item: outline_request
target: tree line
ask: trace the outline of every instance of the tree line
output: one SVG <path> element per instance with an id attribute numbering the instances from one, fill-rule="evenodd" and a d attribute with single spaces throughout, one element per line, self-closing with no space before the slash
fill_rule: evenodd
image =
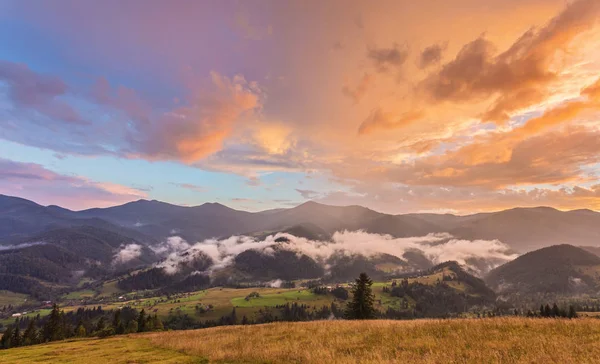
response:
<path id="1" fill-rule="evenodd" d="M 5 349 L 44 343 L 76 337 L 86 337 L 90 336 L 103 337 L 140 332 L 165 330 L 163 324 L 157 315 L 147 315 L 144 309 L 140 311 L 130 308 L 124 308 L 117 310 L 103 310 L 101 306 L 95 307 L 91 309 L 81 308 L 75 311 L 66 313 L 54 304 L 50 314 L 43 318 L 38 315 L 34 317 L 17 318 L 14 324 L 8 326 L 0 339 L 0 349 Z"/>
<path id="2" fill-rule="evenodd" d="M 537 312 L 530 310 L 529 309 L 525 315 L 527 317 L 532 317 L 555 318 L 569 318 L 569 319 L 578 317 L 575 307 L 570 304 L 568 308 L 564 308 L 559 307 L 555 302 L 552 307 L 548 304 L 544 305 L 542 304 Z M 515 316 L 520 313 L 515 309 Z"/>
<path id="3" fill-rule="evenodd" d="M 33 318 L 26 317 L 17 319 L 14 325 L 9 326 L 0 340 L 0 348 L 6 348 L 30 345 L 69 338 L 93 336 L 100 337 L 149 331 L 160 331 L 166 328 L 178 330 L 228 325 L 247 325 L 283 321 L 306 321 L 335 318 L 353 320 L 364 320 L 380 318 L 397 319 L 407 319 L 423 317 L 427 314 L 442 314 L 447 316 L 452 309 L 462 313 L 465 296 L 455 293 L 450 294 L 450 288 L 443 281 L 433 285 L 414 283 L 409 284 L 407 280 L 392 283 L 391 287 L 384 287 L 384 291 L 392 296 L 403 298 L 401 309 L 388 308 L 385 312 L 378 311 L 375 306 L 376 300 L 372 290 L 373 282 L 366 273 L 361 273 L 351 286 L 350 293 L 343 286 L 330 290 L 320 286 L 313 286 L 312 291 L 317 294 L 331 293 L 341 300 L 346 302 L 345 307 L 334 302 L 319 308 L 297 302 L 259 309 L 254 318 L 238 317 L 235 306 L 230 313 L 216 320 L 196 321 L 187 314 L 170 315 L 164 323 L 155 315 L 148 315 L 143 308 L 141 312 L 129 307 L 111 311 L 104 311 L 100 306 L 89 309 L 80 308 L 76 311 L 65 313 L 55 304 L 50 314 L 44 318 L 38 316 Z M 556 303 L 552 305 L 541 305 L 539 310 L 523 312 L 515 310 L 513 314 L 533 317 L 576 318 L 577 314 L 575 307 L 561 308 Z M 482 315 L 478 312 L 477 317 L 492 317 L 504 314 L 500 311 L 484 311 Z M 407 297 L 416 302 L 416 306 L 409 307 Z M 248 295 L 247 299 L 251 299 L 260 294 L 256 293 Z M 196 312 L 200 313 L 204 308 L 197 305 Z"/>

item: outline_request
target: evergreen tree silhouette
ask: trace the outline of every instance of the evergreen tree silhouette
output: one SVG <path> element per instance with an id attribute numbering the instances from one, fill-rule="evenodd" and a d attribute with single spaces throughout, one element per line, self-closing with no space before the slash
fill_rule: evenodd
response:
<path id="1" fill-rule="evenodd" d="M 120 326 L 122 326 L 121 319 L 121 312 L 120 310 L 116 310 L 113 319 L 112 326 L 116 333 L 118 331 Z"/>
<path id="2" fill-rule="evenodd" d="M 43 341 L 52 341 L 61 340 L 64 338 L 64 334 L 62 330 L 63 325 L 62 324 L 61 313 L 57 304 L 54 304 L 48 320 L 43 328 Z"/>
<path id="3" fill-rule="evenodd" d="M 23 344 L 26 345 L 30 345 L 37 344 L 38 342 L 38 334 L 36 326 L 36 319 L 31 319 L 23 335 Z"/>
<path id="4" fill-rule="evenodd" d="M 19 325 L 17 324 L 15 327 L 12 338 L 11 342 L 11 346 L 13 347 L 17 347 L 22 345 L 22 338 Z"/>
<path id="5" fill-rule="evenodd" d="M 571 305 L 569 306 L 569 310 L 568 317 L 571 318 L 577 318 L 577 313 L 573 305 Z"/>
<path id="6" fill-rule="evenodd" d="M 137 328 L 137 332 L 142 332 L 146 331 L 146 316 L 145 311 L 146 310 L 142 309 L 138 317 L 138 322 L 137 320 L 138 325 Z"/>
<path id="7" fill-rule="evenodd" d="M 11 343 L 12 341 L 13 334 L 13 330 L 12 326 L 8 326 L 0 340 L 0 348 L 2 348 L 7 349 L 12 347 Z"/>
<path id="8" fill-rule="evenodd" d="M 155 314 L 152 319 L 153 323 L 153 329 L 156 331 L 162 331 L 164 330 L 164 326 L 162 322 L 158 317 L 157 314 Z"/>
<path id="9" fill-rule="evenodd" d="M 552 308 L 551 316 L 554 317 L 560 317 L 561 315 L 560 309 L 559 308 L 555 302 Z"/>
<path id="10" fill-rule="evenodd" d="M 374 300 L 374 296 L 371 289 L 372 281 L 366 273 L 361 273 L 353 286 L 352 291 L 353 296 L 347 305 L 345 315 L 347 319 L 371 319 L 375 318 Z"/>
<path id="11" fill-rule="evenodd" d="M 96 327 L 96 331 L 99 332 L 105 329 L 106 327 L 106 319 L 104 317 L 100 317 L 100 318 L 97 323 Z"/>

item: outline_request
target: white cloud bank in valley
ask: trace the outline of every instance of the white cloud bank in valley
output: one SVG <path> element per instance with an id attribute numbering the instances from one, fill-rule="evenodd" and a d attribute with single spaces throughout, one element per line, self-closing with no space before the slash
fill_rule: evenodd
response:
<path id="1" fill-rule="evenodd" d="M 115 255 L 113 259 L 113 265 L 119 264 L 123 264 L 128 262 L 141 256 L 142 252 L 142 245 L 133 243 L 131 244 L 121 245 L 120 249 Z"/>
<path id="2" fill-rule="evenodd" d="M 29 243 L 25 243 L 12 245 L 0 245 L 0 251 L 17 250 L 40 245 L 44 245 L 47 243 L 43 242 L 33 242 Z"/>
<path id="3" fill-rule="evenodd" d="M 171 237 L 161 244 L 150 248 L 165 258 L 156 266 L 164 268 L 167 273 L 172 274 L 178 271 L 180 264 L 190 262 L 202 255 L 210 257 L 213 263 L 209 271 L 225 267 L 231 264 L 236 256 L 243 252 L 251 249 L 272 255 L 274 246 L 308 255 L 318 261 L 324 261 L 336 254 L 354 255 L 358 254 L 370 257 L 382 254 L 387 254 L 405 260 L 403 256 L 405 252 L 418 250 L 434 264 L 452 260 L 468 267 L 477 272 L 481 272 L 482 260 L 487 270 L 508 261 L 515 259 L 518 255 L 512 252 L 507 245 L 497 240 L 469 240 L 457 239 L 446 233 L 437 233 L 419 237 L 395 238 L 389 235 L 374 234 L 361 231 L 344 231 L 334 233 L 331 241 L 316 241 L 294 236 L 286 233 L 280 233 L 266 237 L 263 241 L 246 236 L 234 236 L 223 240 L 209 239 L 194 244 L 190 244 L 178 236 Z"/>

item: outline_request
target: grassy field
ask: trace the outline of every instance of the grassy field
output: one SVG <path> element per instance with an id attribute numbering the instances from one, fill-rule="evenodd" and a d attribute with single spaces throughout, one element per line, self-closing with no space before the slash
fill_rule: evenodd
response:
<path id="1" fill-rule="evenodd" d="M 223 316 L 230 314 L 235 306 L 238 317 L 246 316 L 252 319 L 259 309 L 295 302 L 312 306 L 320 307 L 324 305 L 330 305 L 335 299 L 330 295 L 315 295 L 309 290 L 301 288 L 291 289 L 258 287 L 237 289 L 218 287 L 200 291 L 170 296 L 159 296 L 132 300 L 127 298 L 115 301 L 109 301 L 99 304 L 62 306 L 61 308 L 68 312 L 81 307 L 91 308 L 100 305 L 107 310 L 128 306 L 139 309 L 143 309 L 164 319 L 173 314 L 187 314 L 193 319 L 198 321 L 217 320 Z M 202 313 L 196 313 L 196 306 L 213 307 L 206 312 Z M 258 292 L 260 297 L 248 300 L 244 299 L 252 292 Z M 82 294 L 78 291 L 77 293 L 71 293 L 72 297 L 78 297 Z"/>
<path id="2" fill-rule="evenodd" d="M 277 288 L 259 287 L 238 289 L 217 287 L 201 291 L 165 296 L 157 296 L 145 298 L 133 299 L 139 294 L 152 292 L 125 292 L 118 289 L 116 280 L 112 280 L 95 289 L 81 289 L 65 294 L 59 304 L 65 312 L 73 311 L 80 307 L 92 308 L 100 305 L 106 310 L 113 310 L 128 306 L 138 309 L 144 308 L 147 312 L 158 315 L 161 319 L 165 320 L 171 315 L 187 314 L 192 320 L 199 322 L 210 320 L 218 320 L 223 316 L 229 316 L 235 306 L 237 317 L 245 316 L 250 320 L 255 319 L 258 311 L 265 308 L 294 302 L 307 305 L 316 310 L 335 301 L 340 306 L 345 306 L 345 302 L 334 298 L 332 294 L 322 295 L 316 295 L 311 290 L 304 288 Z M 384 282 L 375 282 L 372 287 L 376 298 L 375 305 L 378 310 L 385 311 L 389 307 L 397 309 L 402 309 L 403 300 L 382 291 L 384 287 L 391 285 L 392 280 Z M 418 282 L 424 284 L 433 284 L 442 279 L 443 275 L 455 275 L 447 267 L 443 270 L 430 275 L 409 279 L 409 282 Z M 17 303 L 24 300 L 26 296 L 0 292 L 0 301 Z M 456 281 L 446 282 L 459 290 L 465 290 L 463 283 Z M 6 325 L 15 321 L 10 317 L 0 319 L 0 323 Z M 244 298 L 253 292 L 258 292 L 260 296 L 248 300 Z M 414 302 L 411 298 L 407 298 L 407 305 L 413 306 Z M 39 310 L 42 316 L 48 314 L 47 310 Z M 27 316 L 35 316 L 39 312 L 33 312 Z M 196 307 L 202 307 L 204 310 L 197 310 Z M 88 303 L 93 298 L 95 303 Z"/>
<path id="3" fill-rule="evenodd" d="M 32 318 L 38 315 L 38 314 L 42 317 L 49 315 L 51 311 L 51 309 L 38 309 L 36 310 L 30 311 L 25 315 L 20 316 L 23 317 L 27 317 Z M 7 325 L 13 324 L 15 320 L 16 319 L 12 317 L 8 317 L 8 318 L 0 320 L 0 324 Z"/>
<path id="4" fill-rule="evenodd" d="M 3 290 L 0 290 L 0 306 L 10 305 L 17 306 L 22 305 L 26 303 L 35 303 L 35 299 L 33 301 L 29 295 Z"/>
<path id="5" fill-rule="evenodd" d="M 89 290 L 85 290 L 75 291 L 65 295 L 63 298 L 67 300 L 86 299 L 92 298 L 96 296 L 96 292 L 88 289 Z"/>
<path id="6" fill-rule="evenodd" d="M 123 363 L 132 364 L 136 363 L 179 364 L 195 364 L 207 362 L 196 356 L 165 348 L 157 347 L 149 340 L 133 336 L 127 337 L 114 337 L 106 339 L 87 339 L 71 340 L 47 344 L 7 350 L 0 350 L 0 363 L 23 364 L 32 363 L 53 363 L 76 364 L 103 363 Z"/>
<path id="7" fill-rule="evenodd" d="M 300 290 L 294 289 L 292 290 L 280 291 L 275 293 L 263 294 L 260 297 L 247 300 L 243 297 L 236 297 L 231 300 L 231 304 L 236 307 L 271 307 L 288 303 L 298 302 L 304 304 L 317 305 L 321 306 L 330 304 L 332 300 L 329 296 L 317 295 L 308 290 Z"/>
<path id="8" fill-rule="evenodd" d="M 187 314 L 195 320 L 199 321 L 212 320 L 217 320 L 221 317 L 230 314 L 235 306 L 238 317 L 247 316 L 251 320 L 259 309 L 296 302 L 318 308 L 336 301 L 338 305 L 345 305 L 344 301 L 336 300 L 331 294 L 323 295 L 316 295 L 311 290 L 303 288 L 267 288 L 263 287 L 245 288 L 225 288 L 218 287 L 205 290 L 182 294 L 174 295 L 169 299 L 165 296 L 159 296 L 134 300 L 128 299 L 126 295 L 124 300 L 108 301 L 100 304 L 103 308 L 108 310 L 128 306 L 139 309 L 143 308 L 147 311 L 164 319 L 171 314 Z M 373 291 L 376 298 L 376 308 L 383 311 L 390 307 L 399 307 L 402 300 L 383 292 L 383 288 L 386 284 L 374 284 Z M 91 305 L 76 305 L 60 307 L 66 311 L 75 310 L 79 307 L 86 307 L 90 308 L 99 304 Z M 204 313 L 196 313 L 196 306 L 208 307 L 209 305 L 213 308 Z M 259 297 L 246 300 L 246 296 L 254 292 L 259 293 Z M 77 297 L 82 294 L 78 292 Z"/>
<path id="9" fill-rule="evenodd" d="M 251 326 L 230 326 L 199 330 L 141 334 L 105 339 L 87 339 L 0 351 L 0 363 L 86 363 L 95 362 L 128 363 L 355 363 L 405 362 L 416 363 L 597 363 L 600 356 L 600 320 L 587 318 L 571 320 L 512 318 L 488 319 L 420 320 L 406 321 L 325 321 L 298 323 L 280 323 Z"/>

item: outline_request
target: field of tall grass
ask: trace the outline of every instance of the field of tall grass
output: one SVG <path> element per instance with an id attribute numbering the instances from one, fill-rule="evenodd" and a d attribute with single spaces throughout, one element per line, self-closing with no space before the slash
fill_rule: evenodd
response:
<path id="1" fill-rule="evenodd" d="M 600 359 L 600 320 L 591 318 L 573 319 L 490 318 L 486 319 L 419 320 L 407 321 L 327 321 L 292 323 L 279 323 L 251 326 L 232 326 L 198 330 L 140 334 L 104 339 L 87 339 L 0 351 L 0 363 L 60 362 L 65 363 L 89 363 L 85 352 L 93 352 L 96 357 L 110 359 L 110 363 L 198 363 L 205 362 L 228 363 L 362 363 L 397 362 L 422 363 L 598 363 Z M 147 350 L 154 352 L 154 356 L 148 354 Z"/>

